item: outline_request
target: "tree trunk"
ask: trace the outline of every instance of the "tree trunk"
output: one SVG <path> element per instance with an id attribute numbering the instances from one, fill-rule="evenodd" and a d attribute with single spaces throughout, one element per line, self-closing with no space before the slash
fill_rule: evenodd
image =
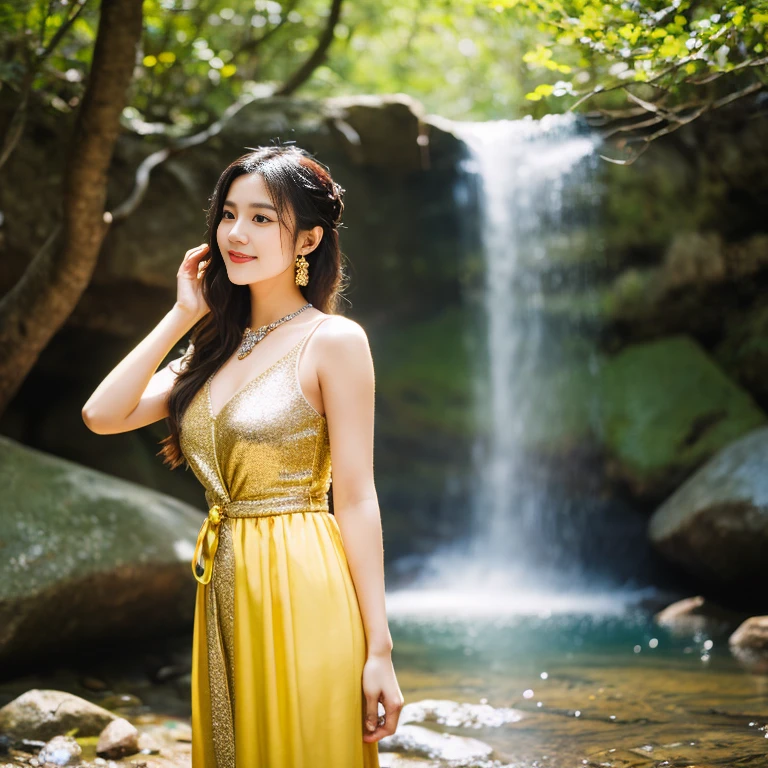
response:
<path id="1" fill-rule="evenodd" d="M 109 223 L 105 218 L 108 171 L 120 129 L 119 118 L 124 107 L 134 68 L 137 48 L 142 32 L 142 0 L 103 0 L 89 79 L 73 132 L 63 183 L 62 220 L 33 259 L 17 284 L 0 301 L 0 413 L 5 409 L 49 341 L 66 321 L 90 282 Z"/>

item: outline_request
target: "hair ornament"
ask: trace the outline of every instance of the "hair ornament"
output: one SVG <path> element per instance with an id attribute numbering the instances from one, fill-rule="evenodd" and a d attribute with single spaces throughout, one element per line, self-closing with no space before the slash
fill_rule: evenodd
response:
<path id="1" fill-rule="evenodd" d="M 334 181 L 332 184 L 332 191 L 328 193 L 328 197 L 332 200 L 333 204 L 332 209 L 332 220 L 334 226 L 338 226 L 341 222 L 342 215 L 344 210 L 344 204 L 343 197 L 346 190 Z"/>

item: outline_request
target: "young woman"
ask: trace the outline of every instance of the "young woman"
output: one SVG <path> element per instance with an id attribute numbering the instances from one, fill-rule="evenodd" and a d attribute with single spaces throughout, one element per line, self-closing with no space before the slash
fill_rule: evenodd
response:
<path id="1" fill-rule="evenodd" d="M 106 377 L 82 408 L 85 424 L 100 435 L 129 431 L 166 418 L 171 429 L 161 453 L 172 468 L 188 462 L 205 489 L 209 510 L 200 530 L 191 570 L 198 581 L 192 656 L 192 768 L 379 768 L 377 740 L 394 732 L 404 702 L 391 661 L 392 643 L 385 611 L 382 529 L 373 475 L 374 372 L 366 334 L 358 323 L 334 313 L 343 277 L 338 236 L 344 191 L 306 151 L 286 145 L 256 148 L 224 169 L 209 203 L 207 242 L 187 252 L 177 274 L 177 301 L 152 332 Z M 191 342 L 185 354 L 155 373 L 170 349 L 191 329 Z M 332 458 L 334 515 L 328 509 Z"/>

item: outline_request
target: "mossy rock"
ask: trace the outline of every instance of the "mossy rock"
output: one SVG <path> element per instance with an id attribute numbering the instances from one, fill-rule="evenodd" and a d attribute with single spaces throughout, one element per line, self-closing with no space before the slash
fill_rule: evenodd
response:
<path id="1" fill-rule="evenodd" d="M 724 374 L 695 341 L 685 336 L 676 336 L 659 341 L 629 347 L 604 363 L 600 378 L 602 427 L 602 440 L 610 457 L 612 473 L 627 481 L 636 493 L 655 498 L 663 497 L 696 468 L 721 448 L 752 429 L 765 423 L 767 418 L 749 395 Z"/>
<path id="2" fill-rule="evenodd" d="M 202 514 L 175 499 L 0 437 L 0 484 L 4 490 L 0 517 L 5 521 L 0 533 L 0 656 L 2 660 L 33 657 L 41 653 L 79 648 L 99 640 L 144 636 L 191 627 L 196 585 L 190 566 Z"/>

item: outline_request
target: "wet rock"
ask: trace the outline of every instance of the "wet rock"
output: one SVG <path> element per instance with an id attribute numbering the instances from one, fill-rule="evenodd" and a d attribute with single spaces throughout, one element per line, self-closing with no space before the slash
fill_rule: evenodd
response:
<path id="1" fill-rule="evenodd" d="M 116 694 L 104 698 L 99 703 L 103 708 L 111 710 L 116 710 L 128 708 L 136 708 L 141 707 L 143 703 L 140 698 L 132 694 Z"/>
<path id="2" fill-rule="evenodd" d="M 147 722 L 137 723 L 141 729 L 139 740 L 140 751 L 160 749 L 164 755 L 181 747 L 191 746 L 192 737 L 190 724 L 183 721 L 175 720 L 164 717 L 161 722 Z"/>
<path id="3" fill-rule="evenodd" d="M 744 621 L 729 638 L 729 647 L 736 658 L 754 672 L 761 674 L 768 674 L 768 616 L 753 616 Z"/>
<path id="4" fill-rule="evenodd" d="M 348 159 L 352 164 L 385 168 L 388 172 L 415 173 L 424 167 L 418 140 L 419 132 L 419 123 L 427 117 L 424 106 L 420 102 L 405 94 L 371 95 L 366 94 L 327 98 L 322 105 L 332 117 L 339 134 L 347 138 L 343 145 Z M 444 124 L 440 121 L 433 121 L 429 128 L 433 135 L 443 133 Z M 450 136 L 450 129 L 445 133 Z"/>
<path id="5" fill-rule="evenodd" d="M 111 722 L 117 718 L 112 713 L 81 698 L 62 691 L 43 689 L 32 689 L 13 700 L 0 709 L 0 732 L 30 739 L 48 740 L 77 728 L 77 736 L 97 736 Z"/>
<path id="6" fill-rule="evenodd" d="M 139 732 L 132 724 L 123 718 L 116 718 L 100 734 L 96 750 L 97 754 L 102 757 L 114 759 L 119 759 L 125 756 L 135 754 L 139 751 Z"/>
<path id="7" fill-rule="evenodd" d="M 723 447 L 766 422 L 766 417 L 747 393 L 728 378 L 693 339 L 681 335 L 654 342 L 630 346 L 604 363 L 600 376 L 600 401 L 603 441 L 609 458 L 607 470 L 610 475 L 624 482 L 638 495 L 653 499 L 663 499 L 693 471 Z"/>
<path id="8" fill-rule="evenodd" d="M 453 761 L 479 759 L 486 758 L 492 755 L 493 748 L 480 740 L 449 734 L 439 733 L 424 727 L 406 724 L 398 727 L 395 733 L 380 740 L 379 747 L 381 751 L 404 753 L 408 756 L 427 758 L 433 760 Z"/>
<path id="9" fill-rule="evenodd" d="M 2 516 L 7 521 L 2 530 L 3 557 L 0 561 L 0 660 L 32 659 L 51 649 L 61 652 L 107 635 L 111 638 L 170 632 L 191 626 L 195 585 L 189 566 L 202 517 L 201 513 L 176 499 L 22 445 L 0 436 L 0 484 L 4 489 Z"/>
<path id="10" fill-rule="evenodd" d="M 741 624 L 733 634 L 729 640 L 729 644 L 734 647 L 750 648 L 757 651 L 768 652 L 768 616 L 754 616 L 749 618 Z"/>
<path id="11" fill-rule="evenodd" d="M 161 750 L 161 745 L 152 734 L 145 732 L 140 732 L 138 739 L 138 751 L 144 754 L 159 754 Z"/>
<path id="12" fill-rule="evenodd" d="M 676 634 L 689 634 L 697 632 L 708 632 L 714 634 L 718 634 L 731 631 L 745 618 L 745 614 L 729 610 L 700 595 L 683 599 L 671 604 L 655 615 L 654 619 L 659 625 L 671 630 Z"/>
<path id="13" fill-rule="evenodd" d="M 67 766 L 75 766 L 81 764 L 82 749 L 75 739 L 69 736 L 59 735 L 50 740 L 39 753 L 37 757 L 38 764 L 42 765 Z"/>
<path id="14" fill-rule="evenodd" d="M 762 584 L 768 574 L 768 559 L 764 556 L 768 548 L 768 428 L 761 428 L 736 441 L 719 452 L 686 481 L 654 514 L 649 525 L 650 539 L 660 552 L 703 581 L 720 587 L 741 588 L 748 592 L 757 584 Z"/>
<path id="15" fill-rule="evenodd" d="M 182 678 L 188 671 L 188 665 L 166 665 L 157 670 L 154 679 L 158 682 L 166 682 L 170 680 Z"/>
<path id="16" fill-rule="evenodd" d="M 91 677 L 84 677 L 81 681 L 81 685 L 85 688 L 92 691 L 103 691 L 107 689 L 108 685 L 104 681 L 97 678 Z"/>
<path id="17" fill-rule="evenodd" d="M 517 722 L 522 719 L 524 715 L 522 711 L 509 708 L 495 708 L 487 704 L 460 703 L 450 700 L 425 699 L 415 702 L 409 702 L 403 707 L 399 720 L 400 724 L 426 722 L 432 722 L 442 726 L 470 728 L 498 727 L 506 723 Z"/>

